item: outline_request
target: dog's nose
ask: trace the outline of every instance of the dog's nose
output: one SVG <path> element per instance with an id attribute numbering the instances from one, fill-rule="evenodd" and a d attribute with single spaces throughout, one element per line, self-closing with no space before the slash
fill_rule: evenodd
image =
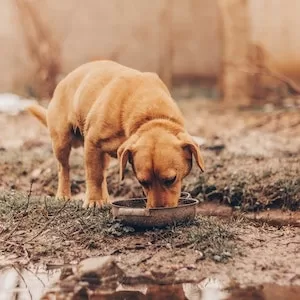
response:
<path id="1" fill-rule="evenodd" d="M 153 201 L 151 203 L 151 207 L 154 208 L 162 208 L 175 207 L 176 205 L 177 204 L 172 202 L 166 201 L 162 201 L 162 199 L 157 199 L 159 200 Z"/>
<path id="2" fill-rule="evenodd" d="M 147 207 L 152 208 L 160 208 L 175 207 L 177 206 L 180 195 L 175 194 L 167 191 L 160 190 L 159 187 L 156 189 L 152 189 L 148 191 L 147 196 Z"/>
<path id="3" fill-rule="evenodd" d="M 160 208 L 167 207 L 165 203 L 160 200 L 162 199 L 153 199 L 152 197 L 148 197 L 147 200 L 147 207 L 150 208 Z"/>

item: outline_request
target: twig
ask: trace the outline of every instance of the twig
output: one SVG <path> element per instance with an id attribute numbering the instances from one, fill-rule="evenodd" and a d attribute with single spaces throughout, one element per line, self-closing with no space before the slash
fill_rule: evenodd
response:
<path id="1" fill-rule="evenodd" d="M 25 254 L 27 259 L 27 263 L 29 263 L 31 259 L 29 256 L 28 250 L 26 249 L 25 245 L 22 245 L 22 248 Z"/>
<path id="2" fill-rule="evenodd" d="M 44 197 L 44 201 L 46 212 L 47 210 L 47 214 L 49 217 L 48 204 L 47 206 L 47 201 L 46 197 Z"/>
<path id="3" fill-rule="evenodd" d="M 192 241 L 188 241 L 186 242 L 176 243 L 174 246 L 174 248 L 181 248 L 189 246 L 194 243 Z"/>
<path id="4" fill-rule="evenodd" d="M 23 250 L 24 253 L 22 253 L 22 251 L 16 253 L 18 253 L 20 255 L 24 255 L 25 254 L 27 258 L 26 264 L 30 262 L 31 258 L 30 259 L 29 254 L 25 246 L 21 244 L 19 244 L 15 242 L 4 240 L 0 239 L 0 243 L 7 244 L 11 246 L 13 246 L 17 248 L 21 248 L 19 249 Z M 13 251 L 15 252 L 17 251 Z M 21 252 L 21 254 L 19 253 Z"/>
<path id="5" fill-rule="evenodd" d="M 18 247 L 22 247 L 20 244 L 10 241 L 0 239 L 0 242 L 3 243 Z"/>
<path id="6" fill-rule="evenodd" d="M 30 299 L 32 300 L 33 298 L 30 290 L 22 274 L 19 269 L 14 266 L 12 266 L 15 271 L 16 271 L 23 282 L 30 296 Z"/>
<path id="7" fill-rule="evenodd" d="M 32 191 L 32 187 L 33 183 L 31 182 L 30 188 L 29 192 L 27 196 L 27 201 L 24 212 L 23 213 L 21 217 L 21 218 L 17 224 L 12 230 L 4 239 L 5 241 L 9 239 L 18 228 L 22 222 L 24 218 L 25 214 L 26 215 L 29 205 L 31 195 Z"/>
<path id="8" fill-rule="evenodd" d="M 43 232 L 51 222 L 53 222 L 58 216 L 66 206 L 70 200 L 68 200 L 70 199 L 66 200 L 64 204 L 59 210 L 55 216 L 46 223 L 38 233 L 28 240 L 25 241 L 24 244 L 27 243 L 31 242 L 33 240 Z"/>
<path id="9" fill-rule="evenodd" d="M 291 241 L 287 243 L 282 244 L 287 246 L 289 245 L 292 244 L 300 244 L 300 240 L 299 242 L 297 241 Z"/>
<path id="10" fill-rule="evenodd" d="M 74 264 L 46 264 L 46 270 L 49 271 L 53 270 L 60 269 L 68 267 L 72 267 L 76 265 Z"/>
<path id="11" fill-rule="evenodd" d="M 265 75 L 270 76 L 286 84 L 290 90 L 291 91 L 298 95 L 300 95 L 300 88 L 294 81 L 287 77 L 281 74 L 266 68 L 265 70 L 259 71 L 252 71 L 240 70 L 242 71 L 253 74 L 254 75 Z"/>
<path id="12" fill-rule="evenodd" d="M 243 72 L 253 75 L 263 75 L 272 77 L 286 84 L 290 90 L 291 91 L 298 95 L 300 95 L 300 87 L 291 79 L 284 75 L 274 71 L 269 68 L 265 66 L 263 68 L 260 68 L 260 71 L 250 70 L 245 69 L 241 68 L 237 65 L 231 64 L 234 66 L 240 71 Z"/>
<path id="13" fill-rule="evenodd" d="M 144 263 L 153 257 L 153 255 L 149 255 L 139 261 L 137 262 L 137 266 L 138 266 L 143 263 Z"/>

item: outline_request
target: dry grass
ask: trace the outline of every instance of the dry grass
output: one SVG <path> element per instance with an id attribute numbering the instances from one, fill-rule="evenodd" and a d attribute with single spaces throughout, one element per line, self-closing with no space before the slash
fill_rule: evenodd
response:
<path id="1" fill-rule="evenodd" d="M 38 260 L 42 257 L 55 258 L 64 257 L 66 247 L 77 251 L 68 253 L 69 257 L 65 259 L 80 258 L 86 256 L 88 252 L 93 250 L 106 251 L 108 244 L 110 252 L 127 244 L 127 239 L 133 236 L 140 239 L 143 244 L 154 244 L 159 247 L 183 248 L 187 247 L 199 250 L 207 257 L 220 261 L 225 261 L 234 254 L 234 234 L 231 224 L 226 224 L 215 218 L 199 217 L 188 224 L 176 224 L 165 229 L 140 230 L 125 226 L 118 222 L 114 221 L 109 208 L 85 210 L 81 208 L 81 201 L 71 201 L 63 203 L 52 198 L 40 198 L 13 192 L 0 195 L 0 219 L 2 226 L 0 230 L 1 252 L 4 254 L 13 253 L 19 256 L 27 256 L 28 260 Z"/>

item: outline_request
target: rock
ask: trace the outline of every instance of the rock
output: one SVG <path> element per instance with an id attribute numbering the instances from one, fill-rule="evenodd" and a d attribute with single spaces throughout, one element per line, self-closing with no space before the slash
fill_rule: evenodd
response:
<path id="1" fill-rule="evenodd" d="M 233 206 L 240 206 L 243 200 L 244 193 L 242 188 L 234 187 L 233 187 L 230 192 L 231 192 L 230 199 L 230 204 Z"/>
<path id="2" fill-rule="evenodd" d="M 221 256 L 217 255 L 214 255 L 213 258 L 213 260 L 217 262 L 221 262 L 222 259 Z"/>
<path id="3" fill-rule="evenodd" d="M 201 193 L 203 192 L 203 185 L 202 183 L 197 185 L 196 185 L 190 193 L 192 197 L 196 197 L 197 196 Z"/>
<path id="4" fill-rule="evenodd" d="M 192 136 L 193 140 L 196 142 L 199 147 L 204 145 L 206 144 L 206 140 L 202 137 L 196 136 Z"/>
<path id="5" fill-rule="evenodd" d="M 67 268 L 63 268 L 60 275 L 59 279 L 62 280 L 63 280 L 70 276 L 74 275 L 73 272 L 73 271 L 72 267 L 65 267 Z"/>
<path id="6" fill-rule="evenodd" d="M 37 170 L 36 168 L 33 172 L 32 170 L 31 177 L 32 179 L 36 179 L 41 175 L 42 171 L 39 167 Z"/>
<path id="7" fill-rule="evenodd" d="M 229 257 L 228 258 L 232 257 L 232 254 L 231 253 L 227 251 L 228 252 L 224 252 L 221 254 L 225 257 Z"/>
<path id="8" fill-rule="evenodd" d="M 205 259 L 205 257 L 203 253 L 203 252 L 196 250 L 197 255 L 196 262 L 198 262 Z"/>
<path id="9" fill-rule="evenodd" d="M 217 189 L 215 185 L 209 185 L 207 186 L 206 186 L 205 190 L 205 194 L 208 194 L 212 192 L 217 190 Z"/>
<path id="10" fill-rule="evenodd" d="M 214 200 L 222 200 L 223 198 L 223 193 L 219 191 L 214 191 L 210 192 L 210 193 L 206 195 L 207 199 L 211 201 Z"/>
<path id="11" fill-rule="evenodd" d="M 119 280 L 124 276 L 124 272 L 119 268 L 112 256 L 105 256 L 103 257 L 95 257 L 86 259 L 79 263 L 76 274 L 81 281 L 85 281 L 92 285 L 96 284 L 97 285 L 104 285 L 112 288 L 117 285 L 118 280 Z"/>
<path id="12" fill-rule="evenodd" d="M 111 256 L 105 256 L 103 257 L 95 257 L 86 259 L 80 262 L 76 268 L 72 269 L 66 269 L 60 280 L 47 290 L 42 298 L 43 299 L 82 299 L 87 299 L 90 292 L 100 288 L 103 291 L 115 291 L 119 284 L 125 275 L 123 271 L 118 267 L 113 257 Z"/>

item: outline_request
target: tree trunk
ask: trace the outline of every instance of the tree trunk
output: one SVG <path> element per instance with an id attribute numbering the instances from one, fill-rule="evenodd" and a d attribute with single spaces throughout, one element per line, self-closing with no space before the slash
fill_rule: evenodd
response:
<path id="1" fill-rule="evenodd" d="M 248 57 L 250 38 L 250 34 L 248 10 L 248 0 L 218 0 L 219 4 L 220 14 L 222 26 L 221 25 L 222 45 L 222 67 L 220 81 L 221 79 L 221 89 L 223 97 L 225 103 L 232 106 L 247 106 L 251 104 L 251 100 L 249 90 L 249 74 L 238 70 L 238 66 L 248 66 Z"/>
<path id="2" fill-rule="evenodd" d="M 165 6 L 161 15 L 160 45 L 159 50 L 160 50 L 159 69 L 159 73 L 160 77 L 169 89 L 172 87 L 172 58 L 173 54 L 172 45 L 172 12 L 173 0 L 165 0 Z"/>

